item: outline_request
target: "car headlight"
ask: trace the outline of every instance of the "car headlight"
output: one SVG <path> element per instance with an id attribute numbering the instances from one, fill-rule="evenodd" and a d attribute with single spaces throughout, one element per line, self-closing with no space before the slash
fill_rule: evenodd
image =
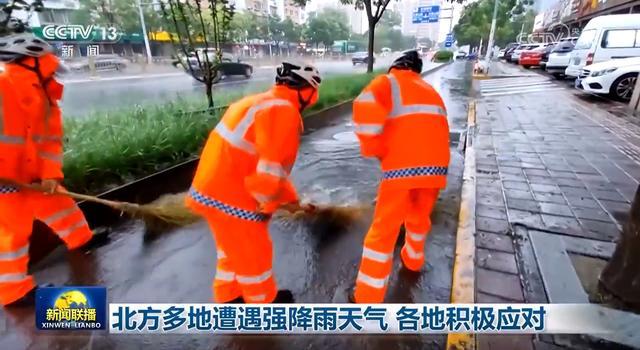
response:
<path id="1" fill-rule="evenodd" d="M 611 68 L 607 69 L 599 71 L 595 71 L 591 73 L 591 76 L 595 77 L 605 75 L 613 72 L 618 69 L 616 68 Z"/>

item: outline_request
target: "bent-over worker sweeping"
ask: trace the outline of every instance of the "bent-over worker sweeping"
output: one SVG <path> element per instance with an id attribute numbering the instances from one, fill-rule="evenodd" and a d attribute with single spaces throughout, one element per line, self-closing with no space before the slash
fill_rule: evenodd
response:
<path id="1" fill-rule="evenodd" d="M 379 189 L 373 221 L 365 238 L 361 262 L 353 293 L 348 291 L 349 301 L 360 303 L 381 303 L 384 299 L 392 267 L 394 247 L 403 223 L 405 228 L 405 242 L 400 254 L 404 268 L 413 271 L 420 271 L 425 259 L 424 247 L 427 235 L 431 228 L 430 214 L 437 200 L 440 189 L 445 187 L 449 160 L 449 131 L 445 106 L 441 97 L 421 76 L 422 61 L 416 51 L 409 51 L 393 62 L 388 73 L 373 80 L 354 101 L 353 114 L 355 132 L 360 142 L 362 156 L 380 159 L 383 176 Z"/>
<path id="2" fill-rule="evenodd" d="M 215 239 L 217 248 L 217 267 L 213 284 L 214 301 L 221 303 L 248 303 L 293 302 L 293 296 L 289 290 L 278 291 L 272 269 L 273 251 L 268 228 L 271 213 L 283 205 L 294 211 L 300 209 L 296 189 L 288 178 L 298 150 L 300 136 L 303 128 L 301 111 L 313 105 L 318 100 L 318 90 L 321 80 L 318 70 L 312 65 L 283 62 L 277 70 L 276 83 L 269 91 L 246 97 L 232 104 L 210 135 L 201 156 L 192 186 L 186 199 L 187 205 L 207 220 Z"/>
<path id="3" fill-rule="evenodd" d="M 61 112 L 57 102 L 62 98 L 63 87 L 55 78 L 55 74 L 61 67 L 59 60 L 53 55 L 51 46 L 32 34 L 25 32 L 20 22 L 9 22 L 17 26 L 0 38 L 0 58 L 4 64 L 0 77 L 0 178 L 23 184 L 37 183 L 52 194 L 58 187 L 63 178 L 62 165 L 62 140 L 63 134 Z M 102 230 L 94 234 L 90 229 L 82 213 L 72 198 L 62 195 L 49 195 L 42 192 L 0 183 L 0 302 L 3 306 L 33 304 L 35 285 L 33 277 L 28 274 L 29 244 L 34 218 L 43 221 L 59 236 L 69 249 L 75 249 L 91 241 L 95 243 L 104 242 L 109 231 Z"/>

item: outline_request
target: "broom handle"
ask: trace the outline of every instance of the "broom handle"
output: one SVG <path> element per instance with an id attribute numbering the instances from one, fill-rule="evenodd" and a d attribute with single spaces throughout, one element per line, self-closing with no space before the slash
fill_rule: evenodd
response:
<path id="1" fill-rule="evenodd" d="M 137 206 L 137 204 L 127 203 L 121 202 L 102 199 L 97 197 L 88 195 L 71 192 L 69 191 L 56 189 L 53 195 L 65 195 L 77 200 L 82 200 L 96 203 L 108 206 L 112 208 L 119 209 L 126 205 L 133 206 Z M 40 192 L 46 193 L 40 185 L 34 184 L 26 184 L 20 183 L 10 180 L 4 179 L 0 179 L 0 183 L 11 185 Z"/>

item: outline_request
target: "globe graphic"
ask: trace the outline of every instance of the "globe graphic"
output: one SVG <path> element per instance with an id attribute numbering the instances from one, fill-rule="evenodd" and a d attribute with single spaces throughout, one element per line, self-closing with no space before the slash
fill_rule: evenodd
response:
<path id="1" fill-rule="evenodd" d="M 54 308 L 62 309 L 83 308 L 87 308 L 89 307 L 87 298 L 83 293 L 77 290 L 71 290 L 65 292 L 59 296 L 56 300 L 54 304 Z"/>

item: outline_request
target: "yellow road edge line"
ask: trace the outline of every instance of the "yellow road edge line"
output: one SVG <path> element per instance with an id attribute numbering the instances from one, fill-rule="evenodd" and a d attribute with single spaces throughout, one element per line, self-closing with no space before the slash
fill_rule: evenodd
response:
<path id="1" fill-rule="evenodd" d="M 465 153 L 465 162 L 464 166 L 460 208 L 456 238 L 456 247 L 453 270 L 451 294 L 451 303 L 475 303 L 475 237 L 476 227 L 475 218 L 476 196 L 476 164 L 475 151 L 473 143 L 473 137 L 476 121 L 476 101 L 471 101 L 468 108 L 467 145 Z M 468 333 L 448 334 L 446 350 L 476 350 L 475 335 Z"/>

